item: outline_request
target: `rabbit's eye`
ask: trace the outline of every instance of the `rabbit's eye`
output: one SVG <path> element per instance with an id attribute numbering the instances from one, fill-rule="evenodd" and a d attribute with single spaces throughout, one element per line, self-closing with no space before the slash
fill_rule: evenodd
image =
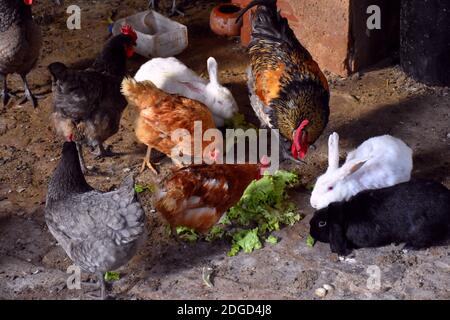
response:
<path id="1" fill-rule="evenodd" d="M 329 186 L 328 189 L 328 191 L 332 191 L 333 190 L 333 186 Z"/>
<path id="2" fill-rule="evenodd" d="M 321 227 L 321 228 L 326 226 L 327 222 L 326 224 L 326 221 L 320 221 L 319 223 L 319 227 Z"/>

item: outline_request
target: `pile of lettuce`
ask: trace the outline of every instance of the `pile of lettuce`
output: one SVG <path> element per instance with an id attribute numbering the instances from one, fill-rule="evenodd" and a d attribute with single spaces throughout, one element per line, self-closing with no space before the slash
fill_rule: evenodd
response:
<path id="1" fill-rule="evenodd" d="M 295 204 L 289 200 L 286 190 L 298 184 L 299 180 L 296 173 L 279 170 L 274 175 L 266 175 L 257 181 L 253 181 L 247 188 L 239 202 L 226 213 L 217 225 L 213 227 L 206 236 L 207 242 L 225 238 L 231 239 L 232 246 L 227 255 L 233 256 L 242 250 L 247 253 L 262 247 L 262 243 L 276 244 L 279 240 L 271 234 L 285 224 L 291 226 L 303 218 L 300 214 Z M 248 122 L 243 114 L 237 113 L 234 117 L 226 121 L 225 127 L 246 130 L 251 128 L 258 129 L 255 125 Z M 180 239 L 189 242 L 194 242 L 204 237 L 197 234 L 194 230 L 184 227 L 177 227 L 176 231 Z M 147 191 L 153 192 L 153 187 L 136 185 L 136 193 Z M 308 245 L 312 245 L 314 239 L 308 239 Z"/>
<path id="2" fill-rule="evenodd" d="M 260 180 L 254 181 L 248 186 L 239 202 L 225 214 L 217 225 L 212 228 L 206 238 L 207 241 L 212 241 L 226 237 L 231 239 L 232 245 L 231 249 L 227 254 L 232 257 L 242 250 L 247 253 L 261 248 L 264 241 L 271 244 L 275 244 L 279 241 L 275 236 L 271 235 L 272 232 L 279 230 L 281 226 L 286 225 L 292 226 L 302 218 L 295 204 L 289 200 L 286 190 L 298 183 L 298 176 L 294 173 L 281 170 L 272 175 L 265 174 Z M 191 230 L 184 227 L 178 227 L 177 232 L 181 239 L 188 241 L 196 241 L 199 237 Z"/>

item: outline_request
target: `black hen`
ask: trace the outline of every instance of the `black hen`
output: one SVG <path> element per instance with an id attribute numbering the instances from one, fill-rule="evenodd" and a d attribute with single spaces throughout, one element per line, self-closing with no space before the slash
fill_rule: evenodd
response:
<path id="1" fill-rule="evenodd" d="M 80 166 L 75 143 L 67 142 L 63 145 L 62 158 L 49 183 L 45 212 L 45 217 L 49 230 L 75 264 L 88 272 L 97 274 L 101 285 L 102 298 L 104 298 L 104 290 L 103 273 L 109 271 L 117 269 L 127 263 L 135 254 L 145 229 L 145 214 L 140 204 L 136 198 L 134 187 L 134 180 L 132 176 L 127 177 L 117 191 L 103 193 L 94 189 L 86 182 Z"/>
<path id="2" fill-rule="evenodd" d="M 133 55 L 133 48 L 136 44 L 136 35 L 131 28 L 124 28 L 121 35 L 117 35 L 109 40 L 101 53 L 96 59 L 90 68 L 83 70 L 70 69 L 60 62 L 53 63 L 49 66 L 49 70 L 53 77 L 54 110 L 52 116 L 57 132 L 65 137 L 69 141 L 76 141 L 83 171 L 86 170 L 82 156 L 81 145 L 87 145 L 93 149 L 98 148 L 98 156 L 112 155 L 107 153 L 102 143 L 118 131 L 122 113 L 127 105 L 127 101 L 122 95 L 120 89 L 121 83 L 126 73 L 126 58 Z"/>

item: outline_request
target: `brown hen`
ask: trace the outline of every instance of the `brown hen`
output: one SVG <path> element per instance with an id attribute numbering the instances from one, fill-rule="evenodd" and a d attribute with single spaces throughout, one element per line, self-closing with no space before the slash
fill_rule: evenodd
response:
<path id="1" fill-rule="evenodd" d="M 155 199 L 155 207 L 171 225 L 172 229 L 178 226 L 182 226 L 190 228 L 200 232 L 205 233 L 218 222 L 224 213 L 238 202 L 246 188 L 252 181 L 261 177 L 261 172 L 265 169 L 263 165 L 251 164 L 234 165 L 228 164 L 215 164 L 211 165 L 197 165 L 184 168 L 176 171 L 164 181 L 163 186 L 156 194 Z"/>
<path id="2" fill-rule="evenodd" d="M 147 153 L 143 163 L 141 171 L 145 169 L 146 166 L 155 173 L 157 172 L 150 160 L 151 149 L 155 149 L 170 157 L 175 164 L 181 168 L 184 164 L 179 156 L 190 162 L 194 156 L 197 162 L 199 158 L 203 158 L 203 152 L 212 151 L 206 154 L 206 159 L 212 162 L 216 161 L 221 149 L 213 147 L 217 142 L 203 141 L 203 134 L 207 130 L 216 128 L 212 114 L 206 106 L 199 102 L 190 99 L 175 95 L 170 95 L 159 89 L 150 81 L 138 82 L 131 78 L 126 78 L 122 84 L 122 91 L 124 95 L 128 100 L 130 104 L 137 106 L 140 111 L 135 130 L 137 139 L 148 146 Z M 194 135 L 195 122 L 200 122 L 202 130 L 198 133 L 202 134 L 200 138 Z M 202 154 L 198 155 L 194 152 L 195 148 L 195 140 L 201 138 L 201 144 L 197 141 L 201 149 Z M 180 139 L 172 139 L 172 134 L 176 131 L 181 134 L 177 136 Z M 174 150 L 179 150 L 176 154 Z"/>

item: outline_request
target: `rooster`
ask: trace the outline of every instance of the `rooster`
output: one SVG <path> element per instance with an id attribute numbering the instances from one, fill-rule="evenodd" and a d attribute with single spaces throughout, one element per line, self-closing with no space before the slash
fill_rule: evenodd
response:
<path id="1" fill-rule="evenodd" d="M 139 141 L 140 141 L 148 146 L 147 153 L 142 165 L 141 172 L 147 167 L 156 174 L 158 174 L 150 160 L 151 151 L 153 148 L 161 152 L 170 157 L 175 164 L 181 168 L 185 164 L 177 157 L 173 157 L 172 153 L 178 146 L 181 150 L 189 150 L 183 157 L 194 156 L 195 136 L 195 122 L 200 122 L 202 127 L 202 138 L 205 131 L 209 129 L 215 129 L 215 123 L 212 115 L 208 108 L 202 103 L 176 95 L 171 95 L 159 89 L 150 81 L 138 82 L 131 78 L 125 78 L 122 84 L 122 92 L 128 100 L 130 104 L 137 106 L 140 111 L 136 126 L 136 135 Z M 202 154 L 207 152 L 207 160 L 213 162 L 217 161 L 222 149 L 214 147 L 216 141 L 213 142 L 211 147 L 211 142 L 202 141 Z M 172 140 L 172 134 L 177 130 L 184 130 L 183 136 L 179 137 L 182 142 L 189 141 L 185 144 Z"/>
<path id="2" fill-rule="evenodd" d="M 281 135 L 280 140 L 284 158 L 297 162 L 305 157 L 309 147 L 319 138 L 328 122 L 329 114 L 329 88 L 326 78 L 310 54 L 297 39 L 289 25 L 287 19 L 282 17 L 277 9 L 276 0 L 254 0 L 245 8 L 241 12 L 238 18 L 238 22 L 246 12 L 254 6 L 258 6 L 252 19 L 252 38 L 248 48 L 251 61 L 251 65 L 248 72 L 249 78 L 248 82 L 252 107 L 263 125 L 273 129 L 278 129 Z"/>
<path id="3" fill-rule="evenodd" d="M 29 100 L 35 109 L 37 106 L 37 101 L 30 89 L 26 78 L 28 73 L 33 69 L 37 62 L 42 45 L 42 40 L 41 29 L 34 21 L 32 15 L 31 6 L 34 0 L 0 0 L 0 80 L 3 84 L 3 88 L 1 94 L 3 107 L 6 107 L 11 97 L 7 85 L 7 75 L 15 73 L 19 74 L 23 82 L 25 90 L 25 97 L 20 103 Z"/>
<path id="4" fill-rule="evenodd" d="M 260 178 L 267 167 L 268 166 L 263 160 L 261 164 L 238 164 L 234 165 L 228 164 L 196 165 L 180 169 L 174 172 L 162 183 L 162 187 L 155 193 L 155 208 L 169 223 L 173 229 L 179 226 L 188 227 L 204 234 L 218 222 L 224 213 L 238 202 L 247 187 L 252 181 Z"/>
<path id="5" fill-rule="evenodd" d="M 122 30 L 122 34 L 115 36 L 109 40 L 90 68 L 83 70 L 72 70 L 60 62 L 53 63 L 48 67 L 53 79 L 54 110 L 52 116 L 57 132 L 65 137 L 67 141 L 76 141 L 82 167 L 85 173 L 87 170 L 83 160 L 82 144 L 88 145 L 93 149 L 98 148 L 97 156 L 101 157 L 115 155 L 104 148 L 103 143 L 110 137 L 118 132 L 122 113 L 127 105 L 127 100 L 121 95 L 120 85 L 127 71 L 126 66 L 126 59 L 133 55 L 137 37 L 132 27 L 126 26 Z"/>

